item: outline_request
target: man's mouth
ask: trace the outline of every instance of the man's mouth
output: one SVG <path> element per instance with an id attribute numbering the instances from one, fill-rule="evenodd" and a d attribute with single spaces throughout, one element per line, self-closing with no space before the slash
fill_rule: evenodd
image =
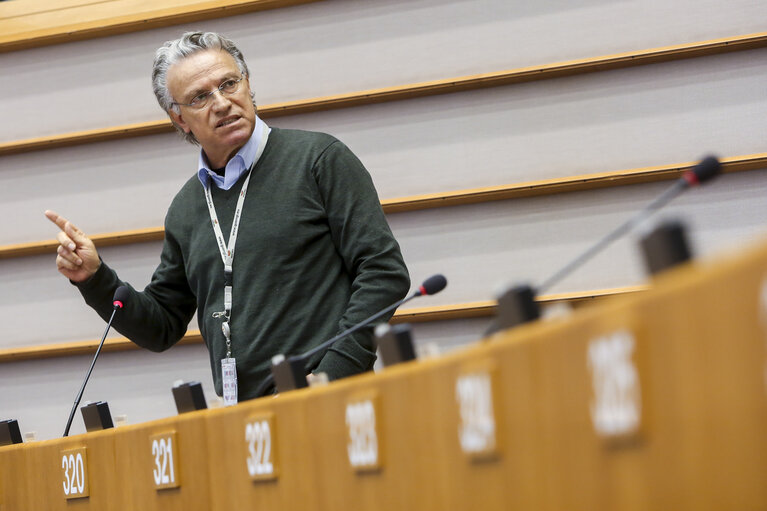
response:
<path id="1" fill-rule="evenodd" d="M 216 126 L 217 128 L 224 127 L 235 122 L 239 120 L 239 116 L 231 116 L 233 117 L 229 117 L 225 118 L 218 122 Z"/>

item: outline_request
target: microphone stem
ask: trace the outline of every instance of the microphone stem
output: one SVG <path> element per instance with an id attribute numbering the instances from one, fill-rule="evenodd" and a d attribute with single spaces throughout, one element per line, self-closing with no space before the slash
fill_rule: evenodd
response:
<path id="1" fill-rule="evenodd" d="M 339 340 L 350 334 L 355 332 L 379 318 L 383 315 L 411 300 L 423 294 L 419 290 L 408 297 L 389 306 L 363 321 L 351 327 L 319 345 L 304 353 L 294 358 L 301 360 L 306 360 L 317 352 L 327 348 Z M 260 384 L 255 393 L 256 397 L 262 397 L 274 380 L 273 374 L 269 374 Z"/>
<path id="2" fill-rule="evenodd" d="M 631 230 L 653 212 L 664 206 L 690 185 L 683 178 L 678 180 L 670 187 L 654 200 L 633 216 L 595 244 L 590 247 L 569 263 L 560 269 L 550 277 L 537 287 L 536 294 L 539 295 L 550 288 L 594 256 L 611 243 Z"/>
<path id="3" fill-rule="evenodd" d="M 67 422 L 63 436 L 67 438 L 77 408 L 84 392 L 85 387 L 88 381 L 96 362 L 98 356 L 102 348 L 114 317 L 117 311 L 117 307 L 115 307 L 109 320 L 101 340 L 82 385 L 75 400 Z"/>
<path id="4" fill-rule="evenodd" d="M 337 341 L 366 326 L 390 311 L 395 309 L 416 297 L 420 296 L 421 292 L 416 292 L 410 296 L 385 308 L 362 322 L 351 327 L 332 338 L 304 353 L 299 357 L 305 360 L 317 352 L 329 347 Z"/>

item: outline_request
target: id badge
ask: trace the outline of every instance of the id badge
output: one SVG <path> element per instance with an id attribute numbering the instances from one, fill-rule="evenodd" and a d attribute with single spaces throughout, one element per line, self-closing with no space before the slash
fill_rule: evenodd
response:
<path id="1" fill-rule="evenodd" d="M 237 404 L 238 399 L 237 376 L 236 364 L 234 358 L 225 358 L 221 360 L 223 388 L 223 398 L 225 407 Z"/>

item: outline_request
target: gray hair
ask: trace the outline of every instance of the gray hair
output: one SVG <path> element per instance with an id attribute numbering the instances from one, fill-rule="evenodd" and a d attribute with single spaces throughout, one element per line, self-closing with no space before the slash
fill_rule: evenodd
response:
<path id="1" fill-rule="evenodd" d="M 167 85 L 167 74 L 170 67 L 184 59 L 200 51 L 213 49 L 226 51 L 233 57 L 243 77 L 249 78 L 249 73 L 247 65 L 241 52 L 232 41 L 214 32 L 186 32 L 178 39 L 165 42 L 156 52 L 152 72 L 152 87 L 158 102 L 163 110 L 167 112 L 172 110 L 180 114 L 180 109 L 174 102 Z M 192 133 L 186 133 L 174 122 L 173 124 L 185 140 L 193 144 L 200 144 Z M 252 99 L 255 93 L 250 91 Z"/>

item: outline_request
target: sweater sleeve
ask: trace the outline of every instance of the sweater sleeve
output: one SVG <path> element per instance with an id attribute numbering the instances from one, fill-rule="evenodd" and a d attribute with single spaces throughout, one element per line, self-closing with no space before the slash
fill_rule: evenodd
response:
<path id="1" fill-rule="evenodd" d="M 315 176 L 326 211 L 333 241 L 352 280 L 350 298 L 345 312 L 339 321 L 338 333 L 374 314 L 405 296 L 410 286 L 409 276 L 399 246 L 388 225 L 370 175 L 356 156 L 342 142 L 334 141 L 321 155 L 314 166 Z M 327 351 L 315 371 L 327 373 L 330 379 L 336 379 L 372 369 L 376 357 L 372 326 L 340 341 Z M 388 321 L 391 315 L 380 320 Z"/>
<path id="2" fill-rule="evenodd" d="M 107 322 L 112 312 L 112 298 L 115 291 L 119 286 L 124 285 L 129 289 L 129 294 L 122 311 L 116 314 L 113 325 L 116 330 L 139 346 L 154 351 L 162 351 L 168 349 L 182 338 L 194 313 L 196 301 L 187 283 L 180 249 L 172 236 L 168 232 L 166 224 L 166 237 L 161 256 L 161 261 L 154 273 L 151 281 L 141 293 L 128 284 L 119 279 L 115 271 L 103 262 L 95 274 L 88 280 L 76 285 L 87 303 Z"/>

